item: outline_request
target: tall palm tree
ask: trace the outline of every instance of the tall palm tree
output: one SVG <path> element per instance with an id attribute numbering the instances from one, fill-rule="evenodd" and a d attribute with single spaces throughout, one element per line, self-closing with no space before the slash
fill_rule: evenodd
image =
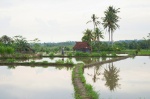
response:
<path id="1" fill-rule="evenodd" d="M 93 22 L 94 27 L 94 31 L 95 29 L 100 23 L 100 21 L 98 21 L 98 16 L 97 18 L 95 14 L 94 13 L 91 17 L 92 20 L 89 20 L 87 23 Z"/>
<path id="2" fill-rule="evenodd" d="M 118 27 L 119 29 L 119 25 L 117 23 L 119 20 L 119 16 L 117 16 L 117 13 L 121 12 L 119 10 L 120 8 L 115 9 L 113 6 L 109 6 L 107 10 L 104 12 L 105 16 L 105 17 L 102 18 L 103 22 L 102 24 L 103 24 L 104 29 L 106 29 L 109 33 L 109 42 L 110 40 L 112 44 L 113 42 L 113 33 Z M 110 38 L 111 36 L 111 40 Z"/>

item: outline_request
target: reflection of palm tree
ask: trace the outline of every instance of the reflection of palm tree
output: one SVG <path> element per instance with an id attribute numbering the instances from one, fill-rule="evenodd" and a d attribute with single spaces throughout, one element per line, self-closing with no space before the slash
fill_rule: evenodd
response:
<path id="1" fill-rule="evenodd" d="M 101 78 L 97 77 L 101 74 L 99 71 L 99 70 L 101 66 L 98 66 L 94 67 L 94 75 L 90 74 L 87 75 L 92 76 L 93 76 L 92 80 L 94 81 L 92 82 L 95 82 L 99 79 Z"/>
<path id="2" fill-rule="evenodd" d="M 108 88 L 112 91 L 115 91 L 113 90 L 121 85 L 119 84 L 118 83 L 119 79 L 119 75 L 117 74 L 121 71 L 120 70 L 113 66 L 113 62 L 111 67 L 109 63 L 109 65 L 108 69 L 105 69 L 104 72 L 104 77 L 106 81 L 105 85 L 108 87 L 110 87 Z"/>

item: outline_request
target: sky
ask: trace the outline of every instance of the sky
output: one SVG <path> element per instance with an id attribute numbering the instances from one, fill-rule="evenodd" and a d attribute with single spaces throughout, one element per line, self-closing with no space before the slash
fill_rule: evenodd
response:
<path id="1" fill-rule="evenodd" d="M 123 40 L 129 40 L 142 39 L 147 36 L 150 31 L 150 0 L 0 0 L 0 37 L 4 35 L 6 35 L 10 37 L 13 37 L 17 35 L 20 35 L 30 40 L 37 38 L 42 42 L 53 42 L 76 41 L 81 41 L 82 36 L 85 29 L 93 29 L 93 24 L 91 23 L 86 24 L 91 18 L 92 14 L 95 14 L 100 19 L 98 20 L 102 22 L 101 17 L 104 17 L 104 12 L 108 7 L 109 6 L 113 6 L 116 8 L 120 8 L 120 13 L 117 15 L 120 17 L 120 21 L 118 23 L 120 27 L 120 28 L 115 31 L 114 34 L 114 41 Z M 102 25 L 100 25 L 101 29 L 102 29 L 104 34 L 105 39 L 104 37 L 103 41 L 108 41 L 108 31 L 104 30 Z"/>

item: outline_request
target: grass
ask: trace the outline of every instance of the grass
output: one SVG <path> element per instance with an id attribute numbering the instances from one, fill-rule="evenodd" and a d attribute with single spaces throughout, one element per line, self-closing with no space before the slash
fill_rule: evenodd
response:
<path id="1" fill-rule="evenodd" d="M 64 62 L 67 64 L 75 65 L 74 64 L 74 62 L 70 59 L 68 59 Z"/>
<path id="2" fill-rule="evenodd" d="M 150 50 L 142 50 L 138 52 L 138 55 L 150 55 Z"/>
<path id="3" fill-rule="evenodd" d="M 15 63 L 17 61 L 14 59 L 7 59 L 6 62 L 9 63 Z"/>
<path id="4" fill-rule="evenodd" d="M 86 93 L 88 97 L 90 97 L 91 99 L 99 99 L 99 94 L 96 91 L 94 91 L 94 88 L 91 85 L 86 83 L 86 81 L 84 75 L 83 75 L 83 64 L 80 64 L 81 66 L 79 67 L 79 71 L 78 71 L 79 77 L 81 81 L 83 83 L 86 90 Z M 81 97 L 79 92 L 80 92 L 79 89 L 77 88 L 77 86 L 75 86 L 75 84 L 74 84 L 74 89 L 75 89 L 75 99 L 82 99 L 82 96 Z M 73 69 L 73 71 L 72 71 L 72 80 L 74 80 L 75 77 L 75 68 Z M 79 64 L 78 64 L 79 65 Z M 73 82 L 74 83 L 74 82 Z"/>

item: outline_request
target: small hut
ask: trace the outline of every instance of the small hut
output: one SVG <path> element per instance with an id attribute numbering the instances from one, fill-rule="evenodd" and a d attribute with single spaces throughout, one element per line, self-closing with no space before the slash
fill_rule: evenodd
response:
<path id="1" fill-rule="evenodd" d="M 91 52 L 91 48 L 89 44 L 86 42 L 76 42 L 75 47 L 74 45 L 73 50 L 83 52 Z"/>

